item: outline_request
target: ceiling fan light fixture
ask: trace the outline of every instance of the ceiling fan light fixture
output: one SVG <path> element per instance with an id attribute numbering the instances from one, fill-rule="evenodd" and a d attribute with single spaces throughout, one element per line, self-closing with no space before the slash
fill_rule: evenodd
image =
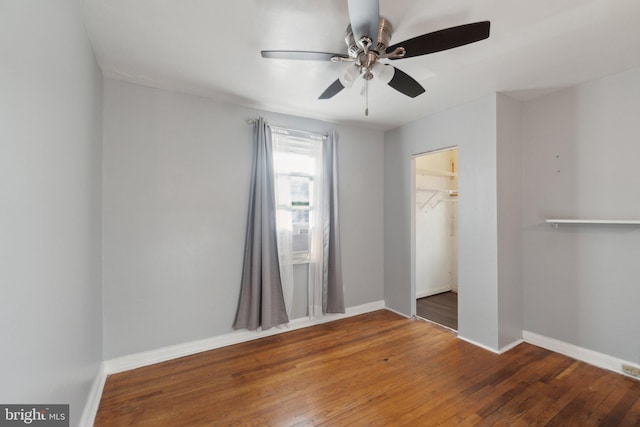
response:
<path id="1" fill-rule="evenodd" d="M 387 84 L 391 81 L 394 76 L 395 72 L 395 68 L 391 65 L 376 63 L 373 70 L 375 75 L 379 80 L 385 84 Z"/>
<path id="2" fill-rule="evenodd" d="M 339 77 L 340 83 L 346 88 L 352 87 L 356 79 L 359 77 L 360 73 L 358 66 L 349 66 Z"/>

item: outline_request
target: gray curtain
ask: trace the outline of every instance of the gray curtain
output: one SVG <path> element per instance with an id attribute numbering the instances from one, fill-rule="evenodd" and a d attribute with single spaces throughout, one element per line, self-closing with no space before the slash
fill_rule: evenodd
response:
<path id="1" fill-rule="evenodd" d="M 288 322 L 282 287 L 277 248 L 276 213 L 274 190 L 273 155 L 270 129 L 262 117 L 255 122 L 254 137 L 254 156 L 246 232 L 245 249 L 239 303 L 233 329 L 245 329 L 255 330 L 260 327 L 264 330 Z"/>
<path id="2" fill-rule="evenodd" d="M 338 136 L 337 131 L 332 131 L 323 145 L 323 182 L 325 190 L 323 203 L 324 239 L 324 260 L 322 292 L 322 305 L 323 313 L 344 313 L 345 309 L 342 278 L 341 251 L 339 238 L 338 199 L 338 183 L 337 150 Z"/>

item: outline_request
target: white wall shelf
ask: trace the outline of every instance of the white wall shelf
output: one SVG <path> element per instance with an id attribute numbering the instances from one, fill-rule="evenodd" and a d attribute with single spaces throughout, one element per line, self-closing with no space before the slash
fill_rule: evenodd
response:
<path id="1" fill-rule="evenodd" d="M 416 169 L 416 174 L 424 176 L 439 176 L 452 177 L 456 177 L 458 173 L 445 171 L 438 170 Z"/>
<path id="2" fill-rule="evenodd" d="M 640 225 L 640 220 L 601 220 L 579 219 L 546 219 L 545 223 L 550 223 L 554 229 L 558 229 L 559 224 L 595 224 L 618 225 Z"/>
<path id="3" fill-rule="evenodd" d="M 452 196 L 457 196 L 458 190 L 445 189 L 435 188 L 417 187 L 416 190 L 418 191 L 437 192 L 441 192 L 446 193 Z"/>

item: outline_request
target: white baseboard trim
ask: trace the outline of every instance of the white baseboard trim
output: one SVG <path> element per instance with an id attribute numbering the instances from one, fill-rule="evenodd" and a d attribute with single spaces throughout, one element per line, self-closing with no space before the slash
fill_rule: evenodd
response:
<path id="1" fill-rule="evenodd" d="M 638 378 L 625 373 L 622 369 L 623 364 L 635 367 L 640 368 L 640 365 L 602 353 L 571 344 L 552 338 L 527 331 L 523 331 L 523 335 L 524 341 L 530 344 L 538 346 L 554 352 L 559 353 L 586 363 L 621 374 L 633 379 L 638 380 Z"/>
<path id="2" fill-rule="evenodd" d="M 352 307 L 346 308 L 346 315 L 340 315 L 346 317 L 351 317 L 357 315 L 364 314 L 375 311 L 385 309 L 385 300 L 379 300 L 373 302 L 360 305 Z"/>
<path id="3" fill-rule="evenodd" d="M 393 309 L 389 307 L 384 307 L 385 309 L 398 315 L 407 318 L 412 318 L 412 316 L 406 315 L 406 314 L 399 311 Z"/>
<path id="4" fill-rule="evenodd" d="M 521 338 L 520 338 L 509 344 L 499 349 L 499 354 L 501 354 L 505 353 L 514 348 L 520 344 L 524 342 L 525 341 Z"/>
<path id="5" fill-rule="evenodd" d="M 458 338 L 464 341 L 484 349 L 498 355 L 502 354 L 512 349 L 525 341 L 522 339 L 518 339 L 507 345 L 499 349 L 495 349 L 462 336 L 458 335 Z"/>
<path id="6" fill-rule="evenodd" d="M 92 427 L 94 424 L 106 380 L 105 365 L 103 361 L 99 366 L 99 371 L 95 378 L 89 393 L 79 424 L 80 427 Z"/>
<path id="7" fill-rule="evenodd" d="M 430 290 L 418 292 L 416 292 L 416 299 L 422 298 L 446 292 L 452 291 L 452 289 L 449 285 L 448 287 L 445 287 L 434 290 Z"/>
<path id="8" fill-rule="evenodd" d="M 500 354 L 500 351 L 480 343 L 465 337 L 458 335 L 458 338 L 466 342 L 474 345 L 483 349 L 491 352 L 495 354 Z"/>
<path id="9" fill-rule="evenodd" d="M 312 326 L 337 320 L 386 308 L 383 300 L 374 302 L 346 308 L 346 314 L 330 314 L 314 319 L 304 318 L 292 320 L 288 325 L 263 331 L 237 331 L 205 339 L 161 348 L 154 350 L 133 354 L 104 361 L 105 373 L 108 375 L 142 367 L 193 354 L 257 339 Z"/>

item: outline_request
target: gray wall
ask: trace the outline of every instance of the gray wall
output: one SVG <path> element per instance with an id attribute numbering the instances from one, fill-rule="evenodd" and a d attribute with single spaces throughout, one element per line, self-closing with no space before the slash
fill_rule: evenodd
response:
<path id="1" fill-rule="evenodd" d="M 499 348 L 502 348 L 522 338 L 523 324 L 522 266 L 523 262 L 523 220 L 522 169 L 523 141 L 522 114 L 523 108 L 521 103 L 502 94 L 497 94 L 497 195 L 498 251 L 498 308 Z"/>
<path id="2" fill-rule="evenodd" d="M 385 133 L 385 178 L 384 182 L 385 266 L 385 301 L 389 308 L 408 315 L 412 314 L 412 301 L 415 297 L 411 284 L 411 238 L 411 188 L 410 183 L 412 178 L 411 159 L 413 155 L 452 146 L 458 146 L 459 154 L 459 335 L 494 349 L 498 349 L 497 244 L 496 145 L 496 95 L 490 95 L 476 101 L 431 116 Z"/>
<path id="3" fill-rule="evenodd" d="M 69 403 L 71 408 L 71 425 L 77 425 L 93 381 L 98 373 L 102 355 L 101 254 L 101 147 L 102 77 L 93 55 L 82 21 L 79 1 L 20 1 L 3 1 L 0 16 L 0 217 L 0 281 L 2 292 L 2 308 L 0 312 L 0 403 Z"/>
<path id="4" fill-rule="evenodd" d="M 246 124 L 245 119 L 264 115 L 272 124 L 321 132 L 327 132 L 333 125 L 318 121 L 258 111 L 197 97 L 158 90 L 105 79 L 104 126 L 104 354 L 106 359 L 231 332 L 238 300 L 250 175 L 252 127 Z M 340 192 L 345 298 L 348 307 L 383 299 L 383 133 L 350 126 L 339 126 Z M 296 277 L 304 277 L 304 273 L 298 267 Z"/>
<path id="5" fill-rule="evenodd" d="M 636 226 L 574 225 L 563 226 L 556 232 L 542 222 L 547 218 L 640 219 L 640 168 L 638 164 L 640 157 L 640 68 L 588 83 L 526 103 L 524 118 L 524 325 L 526 330 L 638 363 L 640 359 L 640 282 L 640 228 Z"/>

